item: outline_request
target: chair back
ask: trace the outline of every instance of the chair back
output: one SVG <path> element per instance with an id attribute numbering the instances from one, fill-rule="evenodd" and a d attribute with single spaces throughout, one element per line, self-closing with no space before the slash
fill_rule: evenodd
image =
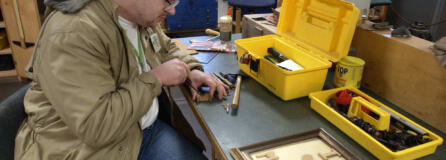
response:
<path id="1" fill-rule="evenodd" d="M 10 96 L 6 99 L 0 103 L 0 160 L 10 160 L 14 159 L 14 153 L 15 139 L 18 129 L 22 123 L 26 116 L 24 109 L 24 97 L 26 92 L 30 86 L 30 84 L 23 87 Z"/>

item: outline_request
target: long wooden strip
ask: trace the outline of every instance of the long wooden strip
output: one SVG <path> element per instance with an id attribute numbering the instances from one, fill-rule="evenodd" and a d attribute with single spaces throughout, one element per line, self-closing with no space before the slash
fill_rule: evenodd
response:
<path id="1" fill-rule="evenodd" d="M 236 84 L 236 88 L 234 93 L 234 97 L 232 102 L 231 107 L 233 110 L 237 110 L 238 108 L 240 93 L 241 79 L 242 79 L 241 75 L 238 75 L 237 77 Z"/>

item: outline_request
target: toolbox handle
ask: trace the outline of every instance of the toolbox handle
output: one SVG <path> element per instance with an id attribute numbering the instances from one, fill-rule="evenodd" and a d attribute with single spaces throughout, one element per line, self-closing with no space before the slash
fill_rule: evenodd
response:
<path id="1" fill-rule="evenodd" d="M 309 24 L 313 25 L 322 29 L 329 30 L 333 30 L 335 23 L 326 19 L 323 18 L 315 14 L 309 13 L 304 13 L 303 16 L 305 22 Z"/>
<path id="2" fill-rule="evenodd" d="M 359 96 L 353 98 L 350 105 L 349 110 L 347 115 L 350 116 L 355 116 L 371 124 L 378 130 L 389 130 L 390 122 L 390 114 L 387 112 L 381 109 L 377 106 L 371 103 L 365 99 Z M 374 113 L 367 113 L 362 110 L 363 107 Z M 369 114 L 375 114 L 379 116 L 378 118 L 375 118 Z"/>

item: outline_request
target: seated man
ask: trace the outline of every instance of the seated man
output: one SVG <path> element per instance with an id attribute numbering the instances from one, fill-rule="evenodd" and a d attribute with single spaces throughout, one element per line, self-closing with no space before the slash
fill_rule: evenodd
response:
<path id="1" fill-rule="evenodd" d="M 205 159 L 200 150 L 176 132 L 167 124 L 157 119 L 159 109 L 172 103 L 167 87 L 178 85 L 189 79 L 194 87 L 205 85 L 209 86 L 212 94 L 216 90 L 220 99 L 225 96 L 227 87 L 202 71 L 202 66 L 191 56 L 180 51 L 161 30 L 158 24 L 169 14 L 174 14 L 178 0 L 45 0 L 45 4 L 52 10 L 43 25 L 27 72 L 33 81 L 24 101 L 27 118 L 18 131 L 15 148 L 15 159 L 49 160 L 68 159 L 72 160 L 99 159 Z"/>

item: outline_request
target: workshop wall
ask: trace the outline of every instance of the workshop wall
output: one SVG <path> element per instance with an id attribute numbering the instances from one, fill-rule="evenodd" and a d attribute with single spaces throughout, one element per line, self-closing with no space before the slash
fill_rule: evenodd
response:
<path id="1" fill-rule="evenodd" d="M 176 15 L 169 15 L 166 19 L 166 27 L 169 32 L 183 31 L 188 30 L 199 30 L 209 28 L 217 28 L 217 0 L 186 0 L 180 2 L 176 8 Z"/>

